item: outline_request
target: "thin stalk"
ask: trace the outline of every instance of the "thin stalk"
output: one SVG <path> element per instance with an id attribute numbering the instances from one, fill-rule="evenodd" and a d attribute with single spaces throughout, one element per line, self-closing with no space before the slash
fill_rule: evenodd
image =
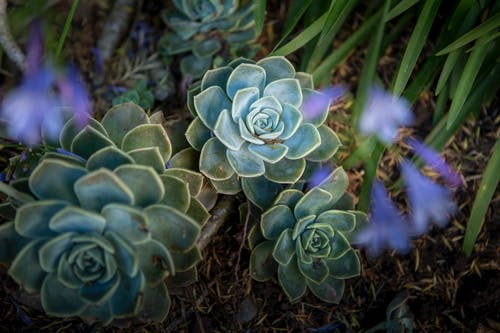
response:
<path id="1" fill-rule="evenodd" d="M 68 32 L 79 2 L 79 0 L 73 0 L 73 2 L 68 15 L 65 22 L 62 32 L 57 45 L 55 57 L 58 59 L 62 50 L 65 40 L 67 36 Z"/>

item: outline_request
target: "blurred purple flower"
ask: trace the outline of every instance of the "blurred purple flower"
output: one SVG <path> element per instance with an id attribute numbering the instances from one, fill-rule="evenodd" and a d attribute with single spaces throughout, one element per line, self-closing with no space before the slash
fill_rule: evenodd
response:
<path id="1" fill-rule="evenodd" d="M 362 114 L 359 123 L 359 130 L 365 135 L 376 135 L 380 140 L 386 144 L 393 143 L 397 137 L 398 128 L 404 125 L 410 125 L 414 119 L 408 101 L 403 98 L 399 98 L 391 94 L 376 86 L 373 86 Z"/>
<path id="2" fill-rule="evenodd" d="M 405 160 L 401 163 L 402 174 L 407 188 L 407 192 L 411 209 L 413 231 L 418 235 L 425 233 L 428 229 L 432 221 L 442 228 L 448 223 L 449 215 L 456 211 L 456 206 L 452 199 L 451 192 L 446 188 L 434 182 L 425 176 L 409 162 Z"/>
<path id="3" fill-rule="evenodd" d="M 448 184 L 453 187 L 458 187 L 463 184 L 462 180 L 459 174 L 453 170 L 445 160 L 440 154 L 417 139 L 412 138 L 408 140 L 408 143 L 414 151 L 426 164 L 430 166 L 439 173 Z"/>
<path id="4" fill-rule="evenodd" d="M 77 79 L 76 73 L 72 70 L 60 77 L 52 66 L 42 63 L 43 46 L 42 35 L 38 24 L 32 30 L 29 40 L 27 55 L 27 67 L 20 86 L 8 93 L 2 102 L 0 110 L 0 117 L 7 122 L 7 129 L 9 136 L 30 146 L 38 144 L 43 136 L 52 140 L 56 140 L 63 125 L 64 119 L 63 111 L 66 107 L 80 119 L 82 124 L 88 119 L 87 115 L 90 111 L 90 102 L 83 86 Z M 56 91 L 55 87 L 59 85 L 59 91 Z"/>
<path id="5" fill-rule="evenodd" d="M 332 172 L 333 169 L 329 166 L 319 166 L 319 167 L 315 169 L 311 175 L 307 180 L 307 190 L 311 189 L 316 186 L 321 184 Z"/>
<path id="6" fill-rule="evenodd" d="M 410 247 L 410 231 L 406 219 L 402 217 L 394 204 L 389 197 L 385 188 L 379 181 L 375 181 L 373 185 L 372 194 L 371 210 L 369 218 L 369 222 L 367 226 L 360 230 L 356 237 L 355 242 L 366 248 L 368 254 L 374 257 L 379 255 L 384 248 L 389 248 L 401 253 L 406 253 Z"/>
<path id="7" fill-rule="evenodd" d="M 346 87 L 339 85 L 323 89 L 319 91 L 322 94 L 310 94 L 304 101 L 302 108 L 304 112 L 304 119 L 314 119 L 324 111 L 326 107 L 327 109 L 331 103 L 335 103 L 343 97 L 347 91 Z"/>

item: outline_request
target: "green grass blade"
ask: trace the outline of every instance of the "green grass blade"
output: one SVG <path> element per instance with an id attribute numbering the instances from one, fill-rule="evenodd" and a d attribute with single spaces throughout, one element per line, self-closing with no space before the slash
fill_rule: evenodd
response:
<path id="1" fill-rule="evenodd" d="M 472 210 L 467 225 L 463 245 L 463 250 L 467 255 L 471 255 L 475 242 L 484 223 L 484 219 L 489 205 L 500 180 L 500 139 L 497 139 L 492 155 L 487 165 L 473 204 Z"/>
<path id="2" fill-rule="evenodd" d="M 402 0 L 393 8 L 389 11 L 385 18 L 385 22 L 387 22 L 398 16 L 406 11 L 416 4 L 420 0 Z"/>
<path id="3" fill-rule="evenodd" d="M 489 18 L 478 26 L 474 28 L 460 37 L 450 44 L 438 52 L 437 55 L 443 55 L 450 52 L 455 50 L 473 41 L 480 38 L 491 31 L 499 27 L 500 27 L 500 12 L 495 15 Z"/>
<path id="4" fill-rule="evenodd" d="M 73 0 L 73 2 L 67 17 L 60 37 L 56 48 L 55 58 L 58 59 L 62 50 L 64 43 L 70 28 L 71 23 L 75 13 L 78 6 L 79 0 Z"/>
<path id="5" fill-rule="evenodd" d="M 288 55 L 293 52 L 302 47 L 320 33 L 325 23 L 328 13 L 325 13 L 304 30 L 297 36 L 289 42 L 283 46 L 276 50 L 271 53 L 271 55 L 278 56 L 284 56 Z"/>
<path id="6" fill-rule="evenodd" d="M 435 126 L 442 118 L 445 112 L 445 108 L 446 108 L 449 95 L 449 85 L 445 85 L 443 89 L 439 95 L 438 95 L 436 103 L 436 107 L 433 113 L 432 125 Z"/>
<path id="7" fill-rule="evenodd" d="M 467 16 L 471 8 L 472 7 L 478 5 L 476 0 L 461 0 L 453 13 L 449 23 L 448 26 L 448 30 L 451 31 L 458 29 L 462 26 L 464 18 Z"/>
<path id="8" fill-rule="evenodd" d="M 419 56 L 427 40 L 427 38 L 441 2 L 441 0 L 426 0 L 411 37 L 407 46 L 396 77 L 393 89 L 393 93 L 397 96 L 401 95 L 405 88 Z"/>
<path id="9" fill-rule="evenodd" d="M 447 120 L 447 128 L 451 127 L 456 120 L 472 88 L 473 84 L 480 69 L 486 54 L 490 51 L 489 44 L 482 44 L 474 49 L 471 53 L 466 63 L 455 92 L 454 92 L 449 112 L 449 116 Z M 482 39 L 490 37 L 487 34 L 478 40 L 479 44 Z"/>
<path id="10" fill-rule="evenodd" d="M 366 212 L 368 212 L 371 195 L 372 184 L 376 177 L 376 172 L 381 158 L 385 150 L 385 146 L 378 142 L 372 154 L 366 162 L 365 167 L 365 175 L 363 179 L 363 184 L 361 190 L 357 209 Z"/>
<path id="11" fill-rule="evenodd" d="M 411 83 L 408 86 L 403 96 L 412 104 L 417 100 L 420 95 L 434 80 L 442 66 L 445 60 L 445 57 L 440 57 L 432 56 L 425 61 L 421 69 L 415 76 Z"/>
<path id="12" fill-rule="evenodd" d="M 453 70 L 462 50 L 456 50 L 450 53 L 449 53 L 443 66 L 435 91 L 436 95 L 439 95 L 445 86 L 446 83 Z"/>
<path id="13" fill-rule="evenodd" d="M 367 38 L 380 19 L 382 13 L 380 10 L 377 14 L 373 15 L 365 21 L 363 23 L 348 39 L 341 44 L 339 48 L 326 58 L 323 61 L 312 73 L 314 82 L 322 82 L 330 75 L 332 70 L 350 54 L 361 42 Z"/>
<path id="14" fill-rule="evenodd" d="M 260 35 L 262 31 L 264 24 L 267 0 L 255 0 L 254 3 L 254 9 L 253 11 L 254 15 L 255 27 L 257 35 Z"/>
<path id="15" fill-rule="evenodd" d="M 289 13 L 288 13 L 286 22 L 282 36 L 279 42 L 277 43 L 272 52 L 274 52 L 284 41 L 293 30 L 306 11 L 309 7 L 313 0 L 307 0 L 303 1 L 299 0 L 292 3 L 292 6 Z"/>
<path id="16" fill-rule="evenodd" d="M 308 64 L 306 71 L 309 72 L 313 71 L 321 61 L 325 54 L 332 45 L 332 42 L 336 34 L 357 5 L 360 0 L 336 0 L 329 9 L 329 14 L 325 22 L 325 25 L 317 42 Z"/>

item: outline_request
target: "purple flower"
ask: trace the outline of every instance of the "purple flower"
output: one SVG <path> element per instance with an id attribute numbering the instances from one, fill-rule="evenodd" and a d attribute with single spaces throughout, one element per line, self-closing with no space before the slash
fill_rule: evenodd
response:
<path id="1" fill-rule="evenodd" d="M 414 151 L 426 164 L 430 166 L 439 173 L 448 184 L 453 187 L 458 187 L 462 185 L 462 180 L 459 174 L 452 169 L 446 162 L 444 158 L 437 152 L 420 141 L 412 138 L 408 140 L 408 143 Z"/>
<path id="2" fill-rule="evenodd" d="M 0 117 L 7 122 L 7 129 L 9 136 L 31 146 L 38 144 L 43 136 L 51 140 L 57 140 L 64 121 L 63 111 L 67 109 L 77 116 L 83 126 L 88 119 L 87 115 L 90 111 L 90 102 L 87 94 L 82 84 L 77 79 L 76 71 L 70 70 L 62 76 L 58 74 L 54 68 L 47 64 L 42 64 L 41 59 L 43 51 L 42 46 L 41 31 L 33 28 L 28 45 L 27 67 L 21 85 L 7 94 L 2 103 L 0 110 Z M 55 90 L 58 85 L 59 91 Z"/>
<path id="3" fill-rule="evenodd" d="M 307 181 L 307 189 L 311 189 L 316 186 L 321 184 L 332 172 L 332 168 L 328 166 L 321 166 L 317 168 L 316 168 L 311 175 Z"/>
<path id="4" fill-rule="evenodd" d="M 410 104 L 403 98 L 398 98 L 376 86 L 373 86 L 365 107 L 360 119 L 359 126 L 360 131 L 365 135 L 376 135 L 380 140 L 386 144 L 393 143 L 397 137 L 398 128 L 402 126 L 411 124 L 413 120 L 413 115 L 410 109 Z"/>
<path id="5" fill-rule="evenodd" d="M 404 218 L 399 213 L 396 207 L 390 199 L 383 185 L 376 180 L 373 185 L 372 193 L 371 210 L 369 218 L 369 222 L 367 226 L 360 230 L 356 237 L 356 243 L 365 247 L 370 256 L 378 256 L 384 248 L 389 248 L 401 253 L 407 252 L 410 247 L 410 231 Z"/>
<path id="6" fill-rule="evenodd" d="M 451 192 L 446 188 L 434 182 L 422 174 L 409 162 L 405 160 L 401 163 L 401 167 L 404 180 L 407 187 L 407 192 L 411 208 L 413 231 L 418 235 L 425 233 L 432 221 L 441 227 L 443 227 L 447 224 L 449 215 L 456 211 L 456 206 L 452 199 Z"/>
<path id="7" fill-rule="evenodd" d="M 347 90 L 344 86 L 338 85 L 339 86 L 334 86 L 320 90 L 321 94 L 312 94 L 305 98 L 302 108 L 305 119 L 314 119 L 324 111 L 324 109 L 329 107 L 330 103 L 336 102 L 342 98 L 345 94 Z"/>

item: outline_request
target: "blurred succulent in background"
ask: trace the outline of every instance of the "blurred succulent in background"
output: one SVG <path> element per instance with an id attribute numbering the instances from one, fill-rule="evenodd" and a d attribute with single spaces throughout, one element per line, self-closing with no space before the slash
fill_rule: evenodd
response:
<path id="1" fill-rule="evenodd" d="M 151 109 L 154 105 L 155 97 L 153 93 L 148 89 L 146 80 L 139 80 L 136 85 L 125 92 L 112 99 L 112 104 L 113 106 L 124 103 L 130 102 L 134 103 L 138 105 L 142 108 L 146 110 Z"/>
<path id="2" fill-rule="evenodd" d="M 180 63 L 180 69 L 183 76 L 188 76 L 192 79 L 198 79 L 212 66 L 214 61 L 219 65 L 230 57 L 243 56 L 251 58 L 256 52 L 258 47 L 255 43 L 256 36 L 255 25 L 253 18 L 253 0 L 248 1 L 241 6 L 238 0 L 192 0 L 188 1 L 174 0 L 175 9 L 168 9 L 162 13 L 163 20 L 172 31 L 165 34 L 159 41 L 159 51 L 167 57 L 186 52 L 191 53 L 183 57 Z"/>
<path id="3" fill-rule="evenodd" d="M 277 183 L 290 184 L 297 182 L 303 174 L 306 167 L 306 161 L 315 162 L 329 160 L 341 144 L 337 136 L 325 123 L 330 105 L 330 98 L 319 98 L 323 102 L 314 114 L 308 113 L 302 108 L 303 100 L 312 96 L 324 96 L 313 89 L 312 77 L 306 73 L 297 73 L 291 63 L 285 57 L 268 57 L 256 63 L 250 60 L 240 58 L 223 67 L 207 71 L 200 82 L 193 85 L 188 94 L 188 105 L 195 118 L 186 131 L 186 136 L 191 146 L 200 151 L 200 171 L 208 177 L 220 193 L 233 194 L 243 189 L 248 198 L 253 202 L 259 201 L 259 191 L 249 191 L 264 181 Z M 265 196 L 267 191 L 262 189 L 261 194 Z"/>
<path id="4" fill-rule="evenodd" d="M 366 214 L 354 210 L 354 204 L 351 196 L 345 192 L 348 185 L 347 175 L 341 167 L 332 172 L 317 186 L 306 192 L 295 189 L 286 189 L 277 196 L 272 207 L 261 215 L 260 222 L 250 231 L 249 240 L 252 251 L 250 261 L 250 274 L 256 281 L 267 281 L 277 273 L 279 282 L 291 302 L 297 302 L 308 289 L 317 297 L 326 302 L 337 303 L 342 299 L 346 279 L 360 274 L 360 260 L 351 246 L 353 237 L 366 220 Z"/>
<path id="5" fill-rule="evenodd" d="M 9 222 L 0 225 L 0 261 L 10 263 L 9 275 L 29 293 L 39 293 L 42 306 L 46 313 L 59 317 L 78 316 L 89 322 L 118 323 L 124 320 L 161 321 L 166 317 L 170 306 L 170 299 L 167 287 L 173 279 L 192 280 L 196 274 L 195 266 L 202 256 L 195 243 L 203 224 L 210 216 L 198 199 L 204 177 L 195 172 L 176 168 L 165 169 L 165 165 L 171 156 L 171 143 L 163 127 L 153 123 L 143 110 L 135 104 L 128 103 L 116 106 L 107 112 L 101 122 L 89 118 L 89 124 L 83 128 L 73 118 L 66 123 L 60 135 L 60 148 L 55 152 L 47 152 L 29 177 L 17 179 L 8 185 L 1 183 L 0 190 L 9 196 L 8 202 L 2 204 L 2 213 L 7 212 L 6 206 L 13 207 L 15 213 Z"/>

